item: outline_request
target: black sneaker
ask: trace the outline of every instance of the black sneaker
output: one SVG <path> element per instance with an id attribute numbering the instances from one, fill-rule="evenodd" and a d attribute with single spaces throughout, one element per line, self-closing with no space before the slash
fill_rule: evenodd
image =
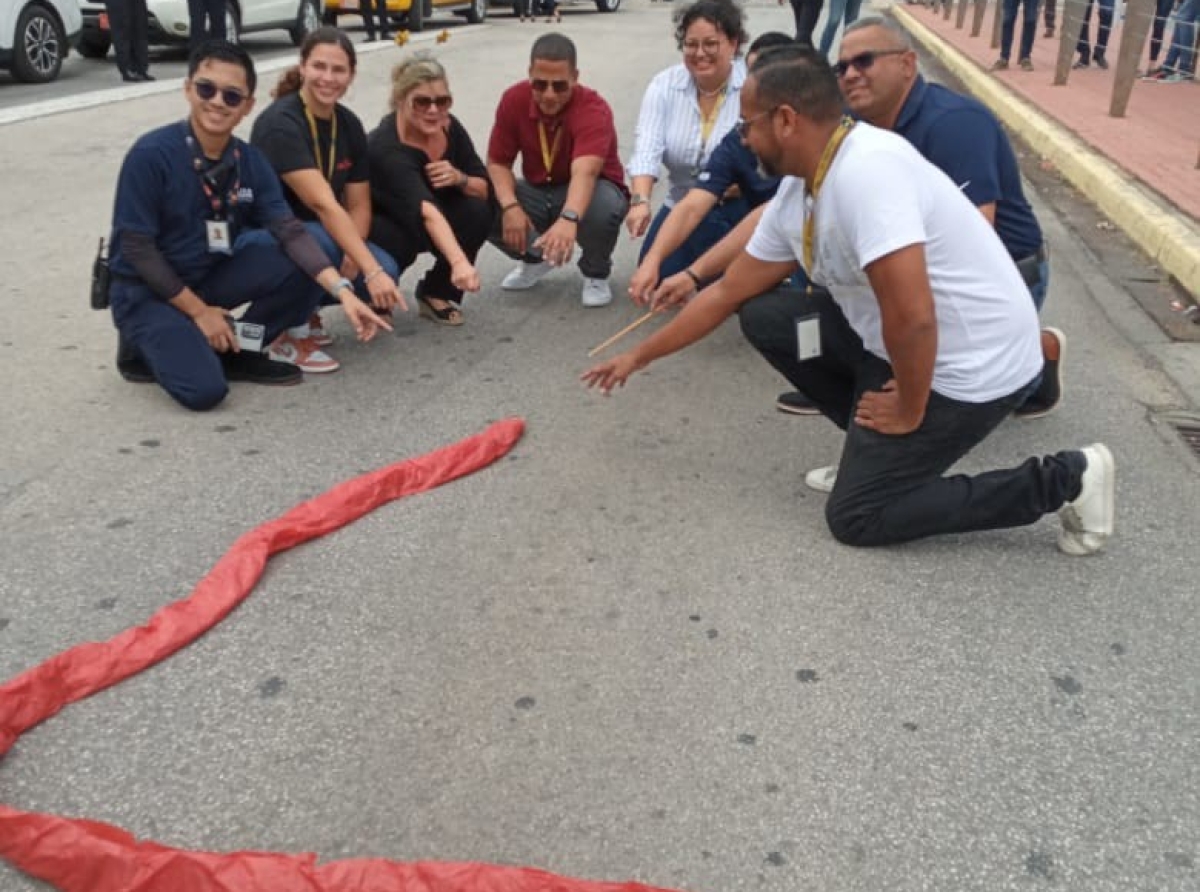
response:
<path id="1" fill-rule="evenodd" d="M 810 399 L 798 390 L 781 394 L 777 399 L 776 406 L 777 410 L 788 414 L 799 415 L 819 415 L 820 411 Z"/>
<path id="2" fill-rule="evenodd" d="M 116 367 L 118 372 L 123 379 L 131 383 L 154 383 L 156 379 L 148 365 L 137 351 L 125 341 L 119 338 L 116 360 Z"/>
<path id="3" fill-rule="evenodd" d="M 1058 343 L 1058 360 L 1045 360 L 1042 373 L 1042 380 L 1038 387 L 1014 413 L 1018 418 L 1033 419 L 1044 417 L 1054 411 L 1061 403 L 1063 391 L 1062 368 L 1065 358 L 1067 342 L 1063 332 L 1055 328 L 1048 327 L 1041 330 L 1053 337 Z"/>
<path id="4" fill-rule="evenodd" d="M 1102 55 L 1097 54 L 1092 58 L 1097 67 L 1103 70 L 1107 70 L 1109 66 L 1105 57 Z"/>
<path id="5" fill-rule="evenodd" d="M 225 353 L 220 355 L 227 380 L 253 383 L 266 385 L 283 386 L 298 384 L 303 380 L 303 372 L 292 364 L 272 360 L 262 353 L 244 350 L 237 353 Z"/>

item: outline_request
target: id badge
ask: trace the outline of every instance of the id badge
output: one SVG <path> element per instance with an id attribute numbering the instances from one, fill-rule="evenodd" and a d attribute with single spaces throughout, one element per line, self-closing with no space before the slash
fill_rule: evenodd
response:
<path id="1" fill-rule="evenodd" d="M 208 220 L 205 224 L 207 236 L 208 252 L 213 253 L 232 254 L 232 248 L 228 221 L 220 220 Z"/>
<path id="2" fill-rule="evenodd" d="M 796 319 L 797 359 L 802 362 L 811 359 L 819 358 L 821 354 L 821 343 L 819 315 L 812 315 Z"/>

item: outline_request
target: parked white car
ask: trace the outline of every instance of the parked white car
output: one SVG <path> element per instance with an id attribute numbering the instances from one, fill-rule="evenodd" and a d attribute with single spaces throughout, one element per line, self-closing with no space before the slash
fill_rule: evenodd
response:
<path id="1" fill-rule="evenodd" d="M 42 83 L 54 80 L 58 75 L 72 43 L 81 33 L 81 13 L 77 0 L 0 0 L 0 69 L 9 70 L 19 80 L 32 83 Z"/>
<path id="2" fill-rule="evenodd" d="M 240 34 L 282 29 L 288 31 L 291 40 L 298 46 L 308 34 L 322 24 L 323 0 L 228 0 L 226 7 L 226 35 L 235 42 Z M 149 16 L 149 38 L 151 45 L 187 44 L 190 32 L 187 0 L 147 0 Z M 103 58 L 110 48 L 111 38 L 104 6 L 99 0 L 78 0 L 83 14 L 83 31 L 78 46 L 80 53 L 89 58 Z"/>

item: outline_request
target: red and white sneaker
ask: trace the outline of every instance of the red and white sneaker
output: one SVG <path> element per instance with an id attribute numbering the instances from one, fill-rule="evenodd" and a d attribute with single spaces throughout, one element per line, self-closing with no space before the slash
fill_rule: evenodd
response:
<path id="1" fill-rule="evenodd" d="M 319 347 L 325 347 L 330 345 L 335 342 L 335 337 L 329 330 L 324 327 L 322 319 L 319 313 L 315 312 L 311 315 L 309 322 L 310 334 L 309 338 Z"/>
<path id="2" fill-rule="evenodd" d="M 285 333 L 273 342 L 267 352 L 268 357 L 276 361 L 288 363 L 309 374 L 321 374 L 335 372 L 341 367 L 338 362 L 319 348 L 313 341 L 311 337 L 300 339 Z"/>

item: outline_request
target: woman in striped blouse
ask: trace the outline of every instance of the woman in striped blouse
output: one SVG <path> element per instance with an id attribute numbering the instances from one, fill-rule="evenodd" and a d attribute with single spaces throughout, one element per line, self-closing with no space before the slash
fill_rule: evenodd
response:
<path id="1" fill-rule="evenodd" d="M 632 195 L 626 225 L 632 237 L 645 236 L 639 264 L 673 206 L 693 186 L 709 155 L 736 123 L 739 115 L 739 93 L 747 72 L 739 53 L 747 38 L 742 11 L 732 0 L 697 0 L 674 14 L 676 40 L 684 60 L 654 76 L 644 95 L 635 136 L 635 151 L 627 166 L 632 182 Z M 736 225 L 748 210 L 746 202 L 737 193 L 729 194 L 707 215 L 686 242 L 664 260 L 659 271 L 662 278 L 681 272 Z M 651 214 L 650 194 L 663 167 L 667 171 L 668 192 L 657 214 Z"/>

